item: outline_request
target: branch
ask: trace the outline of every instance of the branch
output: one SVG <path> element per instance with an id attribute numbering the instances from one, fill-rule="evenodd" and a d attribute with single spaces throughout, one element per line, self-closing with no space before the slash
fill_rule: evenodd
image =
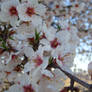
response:
<path id="1" fill-rule="evenodd" d="M 60 69 L 60 70 L 72 80 L 73 80 L 73 82 L 76 82 L 89 89 L 92 89 L 92 84 L 89 84 L 85 82 L 82 80 L 81 80 L 75 76 L 68 72 L 59 67 L 57 64 L 53 63 L 48 66 L 50 69 L 51 67 Z M 72 83 L 72 81 L 70 82 Z M 70 85 L 72 86 L 74 85 Z M 75 83 L 73 83 L 73 84 L 74 84 Z"/>

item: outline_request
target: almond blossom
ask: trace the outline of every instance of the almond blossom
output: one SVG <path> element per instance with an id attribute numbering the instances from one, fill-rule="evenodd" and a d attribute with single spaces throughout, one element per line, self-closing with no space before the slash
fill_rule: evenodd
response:
<path id="1" fill-rule="evenodd" d="M 18 10 L 20 20 L 25 21 L 32 21 L 33 22 L 35 18 L 39 15 L 40 18 L 40 16 L 44 16 L 44 15 L 46 11 L 46 7 L 43 5 L 38 3 L 37 0 L 29 0 L 31 1 L 28 0 L 28 2 L 21 3 L 17 8 Z"/>
<path id="2" fill-rule="evenodd" d="M 19 1 L 17 0 L 10 0 L 3 2 L 1 5 L 0 18 L 1 21 L 4 22 L 10 23 L 13 27 L 14 26 L 17 24 L 18 18 L 18 13 L 17 6 L 19 5 Z"/>
<path id="3" fill-rule="evenodd" d="M 16 79 L 18 80 L 15 80 L 16 84 L 10 87 L 8 91 L 4 91 L 6 92 L 10 92 L 14 91 L 17 92 L 15 91 L 25 92 L 29 92 L 27 91 L 31 92 L 35 92 L 34 87 L 32 87 L 31 82 L 31 80 L 29 76 L 24 74 L 20 76 Z"/>

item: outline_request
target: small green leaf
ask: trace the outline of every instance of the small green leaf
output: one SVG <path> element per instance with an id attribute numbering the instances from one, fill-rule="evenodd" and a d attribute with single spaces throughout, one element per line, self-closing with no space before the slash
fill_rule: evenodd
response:
<path id="1" fill-rule="evenodd" d="M 61 30 L 61 26 L 59 25 L 57 25 L 57 29 L 60 30 Z"/>
<path id="2" fill-rule="evenodd" d="M 0 39 L 1 42 L 3 40 L 1 36 Z"/>
<path id="3" fill-rule="evenodd" d="M 14 40 L 14 38 L 10 36 L 9 39 Z"/>
<path id="4" fill-rule="evenodd" d="M 49 59 L 49 63 L 50 65 L 53 61 L 53 57 L 50 57 Z"/>
<path id="5" fill-rule="evenodd" d="M 35 28 L 35 40 L 38 41 L 40 37 L 40 32 L 39 34 Z"/>
<path id="6" fill-rule="evenodd" d="M 8 50 L 8 46 L 7 48 L 6 43 L 4 40 L 1 45 L 1 47 L 2 47 L 6 50 Z"/>

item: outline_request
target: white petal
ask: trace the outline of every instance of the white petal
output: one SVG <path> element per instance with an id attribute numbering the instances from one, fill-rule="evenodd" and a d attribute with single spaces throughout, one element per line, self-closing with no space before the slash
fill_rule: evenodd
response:
<path id="1" fill-rule="evenodd" d="M 50 71 L 46 70 L 42 70 L 41 73 L 51 78 L 53 77 L 53 75 Z"/>
<path id="2" fill-rule="evenodd" d="M 34 52 L 32 48 L 30 47 L 25 47 L 24 50 L 25 55 L 30 58 L 32 58 L 34 56 Z"/>
<path id="3" fill-rule="evenodd" d="M 46 7 L 44 5 L 40 4 L 39 3 L 35 10 L 37 14 L 41 15 L 41 16 L 45 15 L 46 9 Z"/>

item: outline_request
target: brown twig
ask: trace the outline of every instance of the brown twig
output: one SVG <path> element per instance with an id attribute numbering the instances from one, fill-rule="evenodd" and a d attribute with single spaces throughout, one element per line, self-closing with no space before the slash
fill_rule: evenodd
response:
<path id="1" fill-rule="evenodd" d="M 58 68 L 60 70 L 71 79 L 71 83 L 70 87 L 73 88 L 74 84 L 74 82 L 76 82 L 89 89 L 92 89 L 92 84 L 89 84 L 85 82 L 82 80 L 81 80 L 72 74 L 64 70 L 56 64 L 54 63 L 52 63 L 47 67 L 51 68 L 49 67 Z M 71 92 L 73 92 L 72 90 Z"/>

